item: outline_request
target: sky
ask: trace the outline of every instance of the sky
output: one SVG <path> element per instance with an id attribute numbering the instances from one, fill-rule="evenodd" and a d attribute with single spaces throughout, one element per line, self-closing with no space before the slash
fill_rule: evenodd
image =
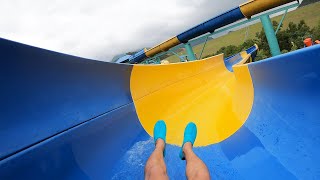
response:
<path id="1" fill-rule="evenodd" d="M 192 27 L 217 15 L 237 6 L 247 0 L 156 0 L 79 0 L 75 1 L 67 0 L 0 0 L 0 37 L 11 40 L 55 51 L 87 58 L 105 61 L 109 61 L 116 55 L 127 52 L 138 50 L 144 47 L 151 47 Z"/>

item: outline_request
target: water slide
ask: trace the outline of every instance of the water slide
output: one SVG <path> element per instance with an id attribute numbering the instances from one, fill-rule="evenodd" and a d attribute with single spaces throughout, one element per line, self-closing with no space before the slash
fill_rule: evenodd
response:
<path id="1" fill-rule="evenodd" d="M 205 59 L 184 63 L 162 65 L 116 64 L 86 59 L 42 49 L 0 38 L 0 77 L 1 81 L 0 106 L 0 179 L 144 179 L 144 165 L 154 148 L 152 129 L 156 121 L 160 119 L 165 120 L 168 128 L 165 160 L 167 165 L 168 174 L 171 179 L 185 179 L 185 162 L 180 160 L 178 155 L 182 141 L 184 128 L 190 120 L 198 125 L 198 135 L 195 145 L 195 152 L 207 165 L 213 179 L 320 179 L 319 155 L 320 145 L 320 115 L 318 111 L 320 106 L 320 45 L 310 47 L 249 64 L 257 51 L 257 46 L 228 58 L 219 55 Z"/>

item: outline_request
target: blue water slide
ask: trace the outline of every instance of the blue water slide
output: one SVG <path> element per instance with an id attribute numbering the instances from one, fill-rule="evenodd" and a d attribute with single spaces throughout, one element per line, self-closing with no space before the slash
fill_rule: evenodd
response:
<path id="1" fill-rule="evenodd" d="M 245 17 L 242 13 L 240 9 L 240 7 L 237 7 L 233 9 L 213 18 L 186 31 L 182 33 L 177 36 L 180 42 L 185 43 L 194 38 L 209 32 L 213 32 L 217 29 L 225 26 L 232 23 L 244 18 Z"/>

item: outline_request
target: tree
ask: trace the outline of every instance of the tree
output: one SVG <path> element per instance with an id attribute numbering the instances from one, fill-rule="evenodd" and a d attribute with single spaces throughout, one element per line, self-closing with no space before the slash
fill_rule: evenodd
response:
<path id="1" fill-rule="evenodd" d="M 256 39 L 249 39 L 247 40 L 237 48 L 241 51 L 244 50 L 245 50 L 253 46 L 253 45 L 258 43 Z"/>
<path id="2" fill-rule="evenodd" d="M 277 34 L 278 42 L 282 53 L 285 53 L 299 49 L 304 47 L 303 39 L 309 37 L 313 38 L 313 40 L 320 39 L 320 20 L 316 27 L 311 29 L 303 20 L 296 24 L 290 21 L 288 28 L 283 30 L 282 24 Z M 259 50 L 255 60 L 256 61 L 264 59 L 271 57 L 270 49 L 268 43 L 264 30 L 263 28 L 260 32 L 256 33 L 256 39 L 250 39 L 246 40 L 242 45 L 236 46 L 232 45 L 220 48 L 215 54 L 209 55 L 207 57 L 217 54 L 224 53 L 226 58 L 249 48 L 255 44 L 259 45 Z M 278 23 L 275 21 L 272 22 L 274 29 L 278 28 Z"/>
<path id="3" fill-rule="evenodd" d="M 284 31 L 288 34 L 290 43 L 293 42 L 298 48 L 302 48 L 304 47 L 304 43 L 303 42 L 305 38 L 312 37 L 312 32 L 310 28 L 305 22 L 306 21 L 302 20 L 297 24 L 293 24 L 295 23 L 290 22 L 288 27 L 286 31 Z"/>
<path id="4" fill-rule="evenodd" d="M 311 30 L 311 31 L 313 35 L 313 39 L 316 40 L 320 40 L 320 21 L 319 21 L 317 26 Z"/>
<path id="5" fill-rule="evenodd" d="M 224 56 L 227 57 L 231 56 L 238 53 L 240 52 L 238 51 L 242 51 L 238 49 L 240 48 L 234 45 L 230 45 L 226 47 L 223 47 L 219 50 L 218 50 L 216 54 L 219 54 L 224 53 Z"/>

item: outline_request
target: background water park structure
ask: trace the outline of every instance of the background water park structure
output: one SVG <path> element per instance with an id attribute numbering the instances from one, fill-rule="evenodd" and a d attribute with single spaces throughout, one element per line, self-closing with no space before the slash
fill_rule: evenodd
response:
<path id="1" fill-rule="evenodd" d="M 207 42 L 204 49 L 203 49 L 205 38 L 199 41 L 203 43 L 195 42 L 193 49 L 194 53 L 198 56 L 207 57 L 212 55 L 226 52 L 223 48 L 230 46 L 241 46 L 244 42 L 246 46 L 239 50 L 235 48 L 230 53 L 233 54 L 240 51 L 252 46 L 252 43 L 257 43 L 252 40 L 257 39 L 256 35 L 263 29 L 261 22 L 258 20 L 252 22 L 256 24 L 249 25 L 251 23 L 246 24 L 249 26 L 243 28 L 243 26 L 232 28 L 217 34 L 213 34 Z M 289 26 L 290 23 L 299 24 L 300 21 L 304 21 L 306 25 L 310 27 L 310 29 L 317 28 L 317 31 L 320 31 L 320 14 L 316 13 L 320 7 L 320 1 L 314 1 L 309 4 L 291 9 L 285 16 L 283 20 L 281 30 L 286 30 Z M 168 53 L 160 55 L 160 60 L 166 60 L 172 63 L 179 62 L 182 60 L 178 56 L 186 56 L 187 52 L 185 50 L 184 45 L 177 48 L 173 48 L 173 50 L 176 54 L 176 55 L 171 52 L 166 52 Z M 272 16 L 271 20 L 278 23 L 282 20 L 283 16 L 282 14 L 277 13 Z M 311 33 L 306 32 L 300 36 L 298 40 L 303 43 L 304 38 L 308 37 Z M 257 60 L 264 59 L 272 55 L 264 55 L 262 51 L 259 51 L 257 56 L 262 55 L 262 58 L 258 57 Z M 316 36 L 311 38 L 315 40 L 320 38 L 318 33 Z M 197 38 L 189 43 L 193 44 L 193 41 L 198 41 L 200 40 Z M 279 12 L 284 14 L 285 10 Z M 259 38 L 258 43 L 261 42 Z M 275 26 L 275 30 L 278 28 Z M 264 40 L 262 43 L 266 43 Z M 290 48 L 292 46 L 290 42 Z"/>

